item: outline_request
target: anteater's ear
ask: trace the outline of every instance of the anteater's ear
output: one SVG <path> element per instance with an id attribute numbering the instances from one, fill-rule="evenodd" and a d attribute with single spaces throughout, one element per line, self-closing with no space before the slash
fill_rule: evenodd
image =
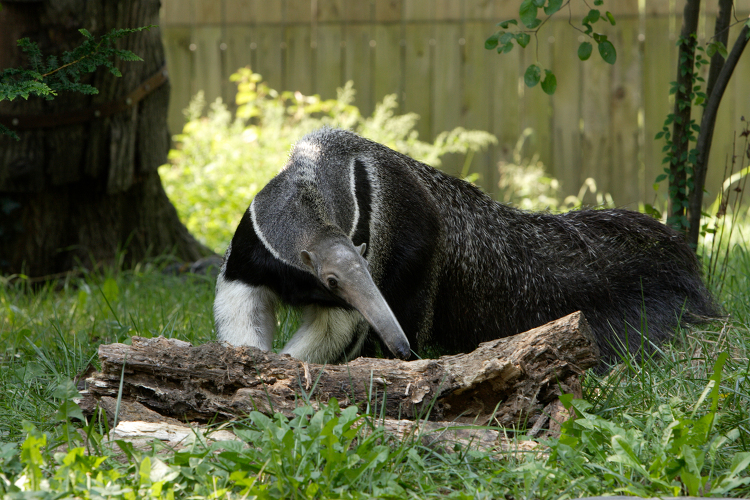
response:
<path id="1" fill-rule="evenodd" d="M 312 252 L 305 250 L 301 250 L 300 257 L 304 265 L 308 267 L 314 274 L 316 271 L 318 261 L 317 256 Z"/>
<path id="2" fill-rule="evenodd" d="M 366 243 L 363 242 L 362 244 L 357 247 L 356 247 L 360 255 L 360 256 L 364 257 L 367 247 Z"/>

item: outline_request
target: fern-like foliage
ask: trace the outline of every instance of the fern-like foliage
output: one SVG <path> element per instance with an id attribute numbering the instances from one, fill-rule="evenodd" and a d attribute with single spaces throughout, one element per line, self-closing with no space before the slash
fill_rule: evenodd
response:
<path id="1" fill-rule="evenodd" d="M 106 67 L 114 76 L 121 77 L 121 73 L 114 65 L 114 59 L 118 58 L 124 61 L 142 61 L 140 57 L 131 51 L 116 48 L 114 44 L 117 40 L 135 33 L 155 27 L 151 25 L 132 29 L 115 29 L 98 39 L 85 29 L 78 30 L 84 37 L 83 42 L 73 50 L 64 52 L 61 56 L 49 56 L 45 58 L 37 44 L 28 38 L 18 40 L 17 45 L 28 57 L 31 68 L 10 68 L 0 72 L 0 100 L 13 100 L 19 96 L 27 100 L 31 96 L 37 96 L 52 100 L 60 91 L 71 91 L 86 94 L 95 94 L 99 92 L 95 87 L 80 82 L 82 75 L 93 72 L 100 66 Z M 18 139 L 15 133 L 0 124 L 0 134 L 10 135 Z"/>

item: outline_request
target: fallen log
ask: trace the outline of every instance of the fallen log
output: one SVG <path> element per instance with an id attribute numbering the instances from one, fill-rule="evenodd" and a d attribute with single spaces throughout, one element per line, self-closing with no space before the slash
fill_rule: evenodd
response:
<path id="1" fill-rule="evenodd" d="M 323 365 L 309 364 L 287 356 L 248 347 L 235 347 L 212 343 L 196 346 L 174 339 L 132 337 L 132 345 L 118 344 L 101 345 L 98 352 L 102 370 L 87 378 L 82 407 L 89 413 L 101 405 L 111 408 L 122 383 L 122 408 L 142 406 L 160 415 L 182 421 L 203 422 L 236 418 L 255 410 L 268 414 L 279 412 L 290 417 L 295 407 L 308 403 L 314 406 L 336 397 L 341 407 L 354 404 L 379 416 L 394 419 L 424 419 L 506 427 L 525 427 L 532 434 L 547 430 L 553 432 L 566 414 L 558 399 L 560 394 L 569 392 L 581 398 L 580 377 L 584 370 L 598 364 L 599 352 L 583 314 L 578 312 L 521 334 L 484 343 L 470 353 L 413 361 L 387 359 L 359 358 L 342 365 Z M 119 420 L 142 420 L 137 414 Z"/>

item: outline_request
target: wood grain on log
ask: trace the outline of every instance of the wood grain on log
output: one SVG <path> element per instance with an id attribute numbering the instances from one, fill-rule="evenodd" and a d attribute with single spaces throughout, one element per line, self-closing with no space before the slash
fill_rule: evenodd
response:
<path id="1" fill-rule="evenodd" d="M 197 346 L 178 340 L 161 338 L 149 339 L 134 337 L 131 345 L 119 344 L 101 345 L 98 351 L 102 369 L 87 379 L 88 396 L 98 400 L 117 397 L 123 372 L 123 401 L 135 401 L 164 416 L 199 422 L 240 417 L 254 410 L 269 414 L 277 412 L 290 416 L 295 407 L 307 403 L 315 405 L 335 397 L 341 406 L 358 405 L 362 411 L 369 409 L 372 414 L 394 419 L 427 419 L 509 427 L 549 428 L 550 415 L 560 419 L 559 395 L 568 391 L 580 397 L 580 374 L 598 363 L 598 349 L 582 313 L 578 312 L 518 335 L 484 343 L 471 353 L 417 361 L 359 358 L 343 365 L 315 365 L 274 353 L 247 347 L 232 347 L 214 343 Z"/>

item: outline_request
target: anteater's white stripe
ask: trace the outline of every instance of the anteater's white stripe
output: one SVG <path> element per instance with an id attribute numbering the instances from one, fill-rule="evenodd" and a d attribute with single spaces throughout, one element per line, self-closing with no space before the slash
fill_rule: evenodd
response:
<path id="1" fill-rule="evenodd" d="M 350 176 L 350 192 L 352 197 L 354 209 L 352 226 L 349 233 L 349 239 L 352 239 L 356 231 L 360 214 L 356 194 L 355 161 L 355 159 L 352 159 L 349 166 Z"/>

